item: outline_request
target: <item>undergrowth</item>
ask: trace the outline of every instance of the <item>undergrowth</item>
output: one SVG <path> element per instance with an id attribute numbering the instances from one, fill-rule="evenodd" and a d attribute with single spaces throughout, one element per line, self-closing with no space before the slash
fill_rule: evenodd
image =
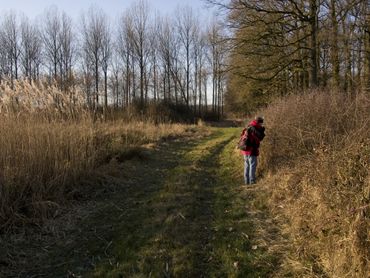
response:
<path id="1" fill-rule="evenodd" d="M 370 202 L 370 177 L 369 173 L 370 141 L 370 102 L 369 95 L 364 93 L 349 96 L 336 92 L 315 92 L 294 96 L 290 96 L 276 102 L 264 111 L 267 135 L 262 148 L 261 166 L 268 175 L 272 197 L 270 203 L 277 216 L 282 216 L 281 221 L 284 225 L 284 232 L 292 239 L 291 254 L 286 257 L 284 270 L 288 273 L 289 269 L 300 276 L 317 277 L 366 277 L 370 272 L 370 240 L 369 236 Z"/>

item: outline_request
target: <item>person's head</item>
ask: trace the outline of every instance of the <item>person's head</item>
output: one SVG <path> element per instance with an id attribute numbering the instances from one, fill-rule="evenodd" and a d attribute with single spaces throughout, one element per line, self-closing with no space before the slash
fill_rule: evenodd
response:
<path id="1" fill-rule="evenodd" d="M 263 124 L 264 120 L 265 119 L 261 116 L 256 116 L 255 119 L 258 124 Z"/>

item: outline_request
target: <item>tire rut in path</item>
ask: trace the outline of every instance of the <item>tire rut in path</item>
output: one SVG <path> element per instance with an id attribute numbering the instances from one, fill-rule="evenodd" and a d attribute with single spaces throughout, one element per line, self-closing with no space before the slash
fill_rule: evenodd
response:
<path id="1" fill-rule="evenodd" d="M 212 242 L 214 235 L 213 223 L 215 216 L 214 204 L 215 198 L 215 190 L 218 184 L 219 157 L 225 147 L 233 138 L 230 134 L 217 130 L 210 137 L 196 140 L 173 142 L 161 146 L 158 151 L 152 152 L 146 161 L 128 161 L 122 164 L 109 166 L 106 174 L 112 182 L 96 201 L 89 202 L 88 213 L 72 215 L 65 218 L 71 218 L 73 223 L 66 225 L 60 224 L 60 237 L 44 242 L 42 238 L 24 247 L 32 250 L 44 250 L 27 260 L 27 263 L 15 269 L 10 277 L 128 277 L 140 275 L 147 277 L 207 277 L 220 267 L 215 258 Z M 110 179 L 111 170 L 114 174 Z"/>
<path id="2" fill-rule="evenodd" d="M 161 180 L 157 180 L 160 184 L 154 187 L 159 191 L 152 190 L 138 196 L 143 206 L 137 209 L 143 211 L 139 213 L 134 209 L 131 216 L 125 218 L 126 226 L 122 228 L 119 238 L 114 240 L 116 244 L 112 251 L 117 263 L 114 267 L 105 264 L 92 275 L 113 277 L 122 276 L 133 276 L 138 274 L 155 277 L 206 277 L 208 270 L 218 268 L 214 264 L 211 240 L 214 236 L 212 226 L 214 218 L 214 191 L 217 185 L 218 158 L 220 154 L 233 137 L 220 132 L 216 132 L 209 138 L 183 145 L 177 144 L 171 146 L 162 153 L 158 153 L 152 162 L 159 163 L 160 159 L 166 158 L 173 161 L 167 163 L 173 166 L 166 172 Z M 150 171 L 146 175 L 151 175 Z"/>
<path id="3" fill-rule="evenodd" d="M 180 174 L 175 177 L 171 174 L 166 181 L 169 186 L 167 188 L 168 194 L 164 194 L 165 197 L 160 202 L 166 204 L 168 213 L 161 236 L 162 240 L 158 242 L 158 249 L 164 248 L 166 250 L 165 263 L 166 269 L 165 273 L 169 276 L 182 277 L 208 277 L 207 273 L 213 268 L 218 267 L 213 265 L 213 250 L 211 243 L 214 231 L 212 225 L 214 218 L 214 209 L 215 195 L 214 191 L 218 183 L 219 156 L 225 146 L 233 138 L 225 138 L 223 136 L 199 145 L 193 151 L 194 155 L 190 152 L 187 159 L 177 167 L 176 171 Z"/>

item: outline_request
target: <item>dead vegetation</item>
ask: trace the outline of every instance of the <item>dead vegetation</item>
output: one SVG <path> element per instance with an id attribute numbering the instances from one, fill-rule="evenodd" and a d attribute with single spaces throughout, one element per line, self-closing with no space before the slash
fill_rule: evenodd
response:
<path id="1" fill-rule="evenodd" d="M 313 92 L 296 96 L 290 96 L 271 105 L 265 112 L 268 134 L 263 146 L 262 166 L 264 170 L 269 169 L 267 177 L 272 195 L 270 204 L 276 214 L 282 216 L 280 221 L 283 225 L 285 234 L 291 238 L 291 252 L 286 258 L 281 275 L 294 273 L 301 277 L 366 277 L 370 272 L 370 237 L 369 233 L 370 201 L 370 177 L 369 173 L 370 141 L 370 102 L 369 95 L 362 93 L 349 96 L 336 92 Z"/>
<path id="2" fill-rule="evenodd" d="M 96 167 L 114 158 L 120 161 L 141 155 L 140 146 L 144 144 L 154 143 L 167 138 L 174 138 L 194 130 L 191 126 L 155 122 L 151 120 L 123 120 L 118 116 L 108 120 L 94 116 L 84 104 L 84 100 L 78 91 L 69 94 L 63 93 L 53 86 L 49 87 L 39 83 L 31 84 L 26 81 L 15 82 L 13 89 L 5 81 L 0 88 L 0 132 L 0 232 L 6 232 L 13 227 L 30 223 L 35 224 L 40 223 L 46 218 L 52 217 L 61 204 L 75 195 L 86 179 L 91 178 L 93 172 Z"/>

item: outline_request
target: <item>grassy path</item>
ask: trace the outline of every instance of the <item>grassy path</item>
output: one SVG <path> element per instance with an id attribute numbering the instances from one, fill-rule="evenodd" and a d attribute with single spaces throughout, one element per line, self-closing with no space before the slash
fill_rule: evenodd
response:
<path id="1" fill-rule="evenodd" d="M 161 146 L 159 150 L 151 152 L 144 161 L 136 160 L 119 163 L 112 163 L 104 170 L 112 184 L 97 202 L 92 205 L 90 212 L 68 231 L 68 235 L 50 245 L 42 247 L 47 254 L 33 261 L 32 267 L 19 274 L 20 277 L 95 277 L 263 277 L 270 276 L 277 261 L 276 256 L 271 255 L 266 246 L 258 246 L 256 219 L 252 218 L 250 208 L 258 206 L 258 200 L 254 196 L 253 190 L 242 188 L 241 183 L 241 158 L 234 153 L 235 139 L 239 131 L 234 128 L 214 129 L 211 136 L 197 140 L 171 142 Z"/>

